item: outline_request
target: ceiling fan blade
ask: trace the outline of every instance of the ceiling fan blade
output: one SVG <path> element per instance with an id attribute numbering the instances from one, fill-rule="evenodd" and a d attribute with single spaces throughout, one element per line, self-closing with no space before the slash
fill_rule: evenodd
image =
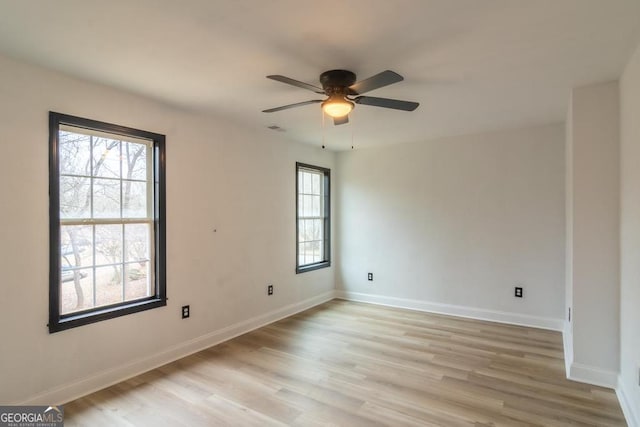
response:
<path id="1" fill-rule="evenodd" d="M 386 70 L 364 80 L 357 82 L 349 87 L 351 94 L 362 94 L 366 92 L 399 82 L 405 79 L 402 76 L 390 70 Z"/>
<path id="2" fill-rule="evenodd" d="M 294 108 L 306 105 L 323 102 L 323 100 L 311 100 L 307 101 L 291 104 L 264 110 L 262 112 L 268 113 L 275 112 L 287 109 Z"/>
<path id="3" fill-rule="evenodd" d="M 323 94 L 325 93 L 323 89 L 303 82 L 299 81 L 280 75 L 268 75 L 267 78 L 298 87 L 312 91 L 316 93 Z"/>
<path id="4" fill-rule="evenodd" d="M 348 123 L 349 121 L 348 115 L 346 115 L 342 117 L 337 117 L 333 119 L 334 121 L 334 125 L 340 125 Z"/>
<path id="5" fill-rule="evenodd" d="M 356 103 L 359 104 L 374 106 L 393 109 L 407 111 L 412 111 L 416 109 L 420 104 L 416 102 L 405 101 L 386 98 L 371 97 L 365 96 L 360 96 L 352 100 Z"/>

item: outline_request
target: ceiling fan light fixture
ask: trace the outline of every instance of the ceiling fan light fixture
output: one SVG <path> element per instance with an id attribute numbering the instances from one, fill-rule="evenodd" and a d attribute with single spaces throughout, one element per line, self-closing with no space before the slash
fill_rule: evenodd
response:
<path id="1" fill-rule="evenodd" d="M 322 108 L 325 113 L 331 117 L 336 118 L 344 117 L 350 113 L 353 109 L 354 103 L 346 99 L 341 95 L 333 95 L 328 99 L 322 103 Z"/>

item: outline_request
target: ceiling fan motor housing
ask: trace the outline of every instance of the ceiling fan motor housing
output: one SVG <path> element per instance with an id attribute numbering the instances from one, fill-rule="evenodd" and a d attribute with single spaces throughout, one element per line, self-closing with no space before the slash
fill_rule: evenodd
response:
<path id="1" fill-rule="evenodd" d="M 348 93 L 347 88 L 356 82 L 356 76 L 353 72 L 346 70 L 331 70 L 322 73 L 319 79 L 325 92 L 329 96 L 332 94 L 337 93 L 346 95 Z"/>

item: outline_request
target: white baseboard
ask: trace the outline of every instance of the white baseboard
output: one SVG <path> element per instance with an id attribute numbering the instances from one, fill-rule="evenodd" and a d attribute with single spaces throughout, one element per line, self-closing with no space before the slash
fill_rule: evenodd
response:
<path id="1" fill-rule="evenodd" d="M 615 389 L 618 381 L 618 374 L 617 372 L 605 370 L 591 366 L 574 362 L 570 365 L 568 378 L 574 381 L 576 381 L 594 385 L 608 388 Z"/>
<path id="2" fill-rule="evenodd" d="M 322 294 L 249 319 L 210 333 L 179 344 L 151 356 L 138 359 L 124 365 L 112 368 L 84 378 L 69 384 L 65 384 L 33 396 L 17 404 L 24 405 L 41 405 L 62 404 L 107 387 L 207 348 L 223 342 L 248 332 L 323 303 L 334 298 L 334 290 Z"/>
<path id="3" fill-rule="evenodd" d="M 410 299 L 400 298 L 338 290 L 336 293 L 336 298 L 352 301 L 357 301 L 414 310 L 455 316 L 523 326 L 559 331 L 563 331 L 564 321 L 561 319 L 547 318 L 534 316 L 469 307 L 423 301 Z"/>
<path id="4" fill-rule="evenodd" d="M 632 403 L 626 392 L 622 381 L 620 375 L 617 382 L 616 393 L 622 409 L 624 415 L 627 423 L 629 427 L 640 427 L 640 408 L 632 404 Z"/>

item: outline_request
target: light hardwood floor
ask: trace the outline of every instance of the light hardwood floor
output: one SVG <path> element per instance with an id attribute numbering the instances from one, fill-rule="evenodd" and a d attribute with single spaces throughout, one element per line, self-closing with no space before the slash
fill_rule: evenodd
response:
<path id="1" fill-rule="evenodd" d="M 69 403 L 65 407 L 66 426 L 268 426 L 272 425 L 427 426 L 626 425 L 614 391 L 570 381 L 565 378 L 561 333 L 343 301 L 334 300 L 322 305 Z"/>

